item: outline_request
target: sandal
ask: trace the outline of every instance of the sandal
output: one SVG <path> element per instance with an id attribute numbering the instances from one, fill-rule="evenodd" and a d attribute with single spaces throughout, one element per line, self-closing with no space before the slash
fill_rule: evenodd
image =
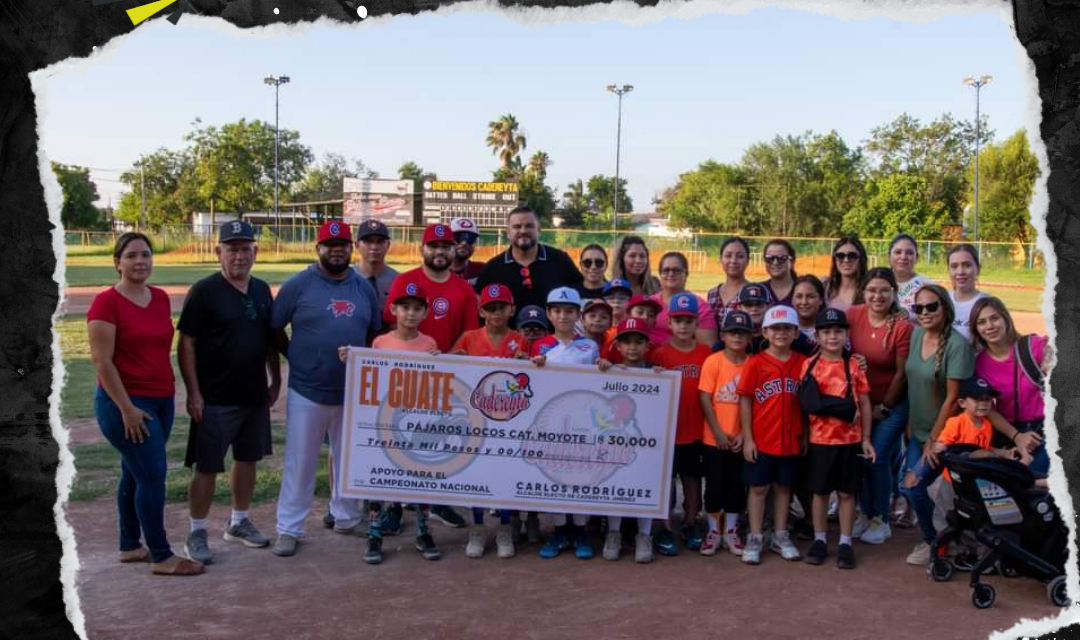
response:
<path id="1" fill-rule="evenodd" d="M 205 569 L 203 564 L 193 560 L 174 555 L 163 562 L 151 564 L 152 568 L 152 574 L 159 575 L 173 575 L 184 576 L 197 575 L 203 573 Z"/>
<path id="2" fill-rule="evenodd" d="M 150 551 L 145 547 L 137 547 L 139 548 L 120 552 L 119 557 L 119 563 L 135 563 L 150 562 Z"/>

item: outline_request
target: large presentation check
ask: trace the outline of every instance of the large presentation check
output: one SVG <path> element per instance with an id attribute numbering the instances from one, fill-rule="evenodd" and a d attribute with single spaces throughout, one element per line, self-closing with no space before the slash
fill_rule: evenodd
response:
<path id="1" fill-rule="evenodd" d="M 664 518 L 668 516 L 680 378 L 679 372 L 615 367 L 602 374 L 596 367 L 553 365 L 537 367 L 527 360 L 480 358 L 351 348 L 348 353 L 344 421 L 345 456 L 337 488 L 347 497 L 537 511 Z"/>

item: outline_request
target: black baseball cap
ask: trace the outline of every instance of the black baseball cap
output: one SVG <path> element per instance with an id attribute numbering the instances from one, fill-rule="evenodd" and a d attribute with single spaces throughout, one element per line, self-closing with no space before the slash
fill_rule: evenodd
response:
<path id="1" fill-rule="evenodd" d="M 753 333 L 753 325 L 751 317 L 746 312 L 738 310 L 728 310 L 724 316 L 721 328 L 721 332 L 729 332 L 740 331 Z"/>
<path id="2" fill-rule="evenodd" d="M 958 397 L 962 399 L 967 398 L 998 397 L 1000 394 L 984 378 L 977 376 L 973 376 L 961 382 Z"/>
<path id="3" fill-rule="evenodd" d="M 254 232 L 251 225 L 241 220 L 224 223 L 219 230 L 219 243 L 225 243 L 235 241 L 246 241 L 255 242 L 255 237 Z"/>
<path id="4" fill-rule="evenodd" d="M 391 237 L 388 229 L 383 222 L 373 219 L 362 221 L 358 227 L 358 231 L 357 238 L 361 240 L 370 236 L 381 236 L 389 239 Z"/>
<path id="5" fill-rule="evenodd" d="M 815 328 L 818 330 L 830 327 L 836 327 L 849 328 L 849 324 L 845 313 L 840 310 L 832 308 L 828 308 L 819 312 L 816 317 Z"/>
<path id="6" fill-rule="evenodd" d="M 756 303 L 769 304 L 769 297 L 763 286 L 758 284 L 747 284 L 739 291 L 738 298 L 738 303 Z"/>
<path id="7" fill-rule="evenodd" d="M 546 311 L 542 307 L 535 305 L 529 305 L 524 307 L 517 313 L 516 324 L 519 329 L 529 325 L 537 325 L 547 329 L 548 325 L 546 317 Z"/>

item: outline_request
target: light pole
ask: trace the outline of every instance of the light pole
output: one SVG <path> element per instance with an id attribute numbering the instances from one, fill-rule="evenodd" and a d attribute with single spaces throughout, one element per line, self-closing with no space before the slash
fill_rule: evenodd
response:
<path id="1" fill-rule="evenodd" d="M 980 131 L 980 92 L 982 87 L 992 82 L 992 76 L 988 75 L 983 75 L 977 78 L 970 76 L 964 78 L 962 82 L 966 85 L 974 87 L 976 94 L 976 132 L 975 136 L 976 140 L 974 172 L 975 176 L 974 185 L 973 241 L 978 248 L 978 224 L 979 202 L 979 158 L 980 140 L 981 136 Z"/>
<path id="2" fill-rule="evenodd" d="M 275 228 L 275 247 L 279 246 L 280 230 L 280 219 L 278 197 L 278 185 L 279 163 L 278 157 L 279 151 L 279 129 L 278 125 L 279 119 L 279 101 L 278 101 L 280 85 L 289 83 L 291 79 L 287 76 L 275 77 L 271 75 L 264 79 L 265 84 L 275 86 L 275 151 L 274 174 L 274 206 Z"/>
<path id="3" fill-rule="evenodd" d="M 620 170 L 621 132 L 621 108 L 623 96 L 634 89 L 633 85 L 625 84 L 620 87 L 614 84 L 610 84 L 606 86 L 606 90 L 615 94 L 618 96 L 618 115 L 617 136 L 616 159 L 616 169 L 614 191 L 613 231 L 617 231 L 617 222 L 619 198 Z"/>

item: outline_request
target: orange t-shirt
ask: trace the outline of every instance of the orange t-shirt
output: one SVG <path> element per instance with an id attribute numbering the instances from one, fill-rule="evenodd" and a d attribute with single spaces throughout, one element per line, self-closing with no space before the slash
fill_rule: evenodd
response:
<path id="1" fill-rule="evenodd" d="M 858 444 L 863 440 L 861 416 L 857 412 L 853 423 L 846 423 L 837 417 L 809 415 L 809 442 L 820 445 L 839 445 Z M 813 370 L 813 375 L 822 394 L 841 397 L 847 393 L 847 381 L 844 371 L 844 359 L 835 360 L 819 357 Z M 848 363 L 853 389 L 854 400 L 858 405 L 859 395 L 869 394 L 870 388 L 866 375 L 854 359 L 848 359 Z M 804 378 L 814 358 L 805 360 L 800 372 L 800 381 Z"/>
<path id="2" fill-rule="evenodd" d="M 752 399 L 752 433 L 756 447 L 762 453 L 777 456 L 795 456 L 801 454 L 803 433 L 803 416 L 798 396 L 799 375 L 806 357 L 792 351 L 787 361 L 782 361 L 764 351 L 750 357 L 745 364 L 737 388 L 738 395 Z"/>
<path id="3" fill-rule="evenodd" d="M 648 357 L 648 361 L 662 368 L 681 371 L 682 377 L 676 437 L 676 444 L 688 444 L 702 440 L 701 426 L 704 420 L 698 392 L 702 366 L 712 352 L 710 348 L 696 342 L 691 351 L 685 352 L 675 347 L 669 342 L 655 349 Z"/>
<path id="4" fill-rule="evenodd" d="M 726 354 L 722 351 L 710 355 L 703 365 L 698 390 L 710 394 L 719 426 L 728 437 L 737 437 L 741 432 L 741 426 L 737 388 L 745 363 L 736 364 L 730 361 Z M 703 420 L 702 440 L 705 444 L 716 447 L 717 443 L 713 433 L 707 422 Z"/>
<path id="5" fill-rule="evenodd" d="M 482 327 L 478 329 L 467 331 L 458 338 L 451 351 L 462 349 L 470 356 L 508 358 L 512 358 L 520 351 L 525 351 L 526 340 L 518 331 L 508 331 L 503 337 L 498 347 L 494 346 L 491 341 L 486 329 Z"/>
<path id="6" fill-rule="evenodd" d="M 990 449 L 993 433 L 992 425 L 987 418 L 981 418 L 979 424 L 975 423 L 966 411 L 948 419 L 938 438 L 939 442 L 946 445 L 961 444 L 971 444 L 976 445 L 983 449 Z"/>
<path id="7" fill-rule="evenodd" d="M 399 339 L 393 332 L 377 336 L 372 343 L 372 348 L 391 350 L 429 352 L 438 348 L 436 341 L 431 337 L 420 332 L 417 337 L 407 341 Z"/>

